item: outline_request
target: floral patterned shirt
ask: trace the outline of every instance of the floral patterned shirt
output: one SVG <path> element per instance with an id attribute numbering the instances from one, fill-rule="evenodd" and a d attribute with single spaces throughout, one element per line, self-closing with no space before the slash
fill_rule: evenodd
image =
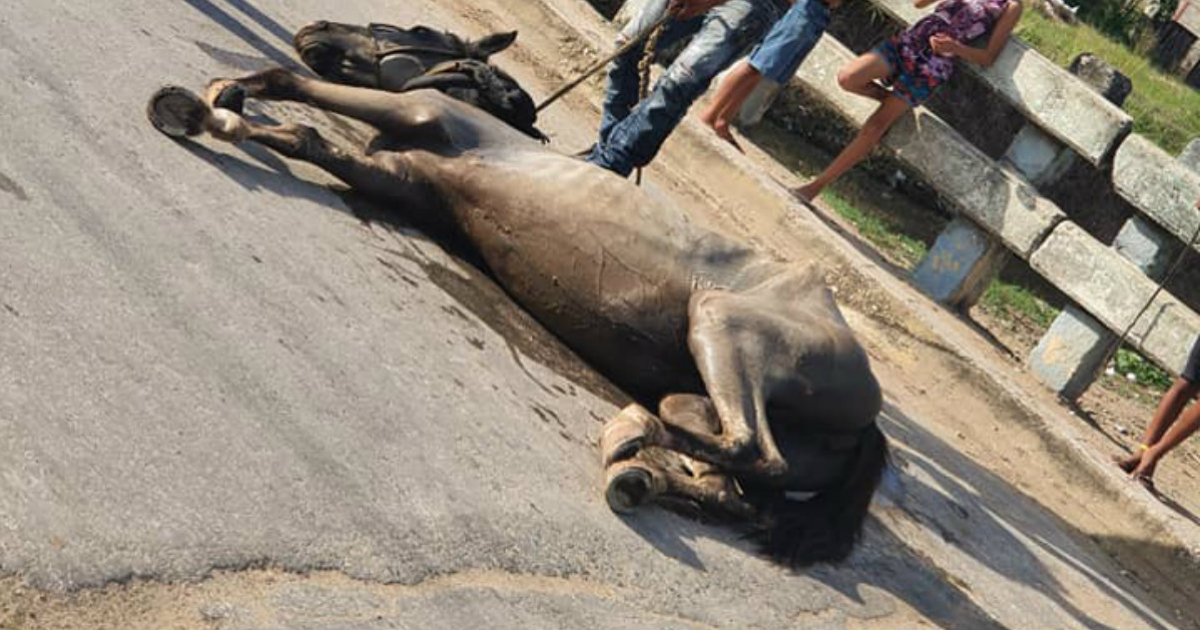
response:
<path id="1" fill-rule="evenodd" d="M 954 66 L 953 59 L 935 54 L 929 43 L 931 37 L 938 34 L 947 34 L 960 43 L 966 43 L 989 32 L 1011 0 L 943 0 L 932 12 L 892 39 L 905 72 L 922 76 L 934 84 L 944 83 L 953 74 Z"/>

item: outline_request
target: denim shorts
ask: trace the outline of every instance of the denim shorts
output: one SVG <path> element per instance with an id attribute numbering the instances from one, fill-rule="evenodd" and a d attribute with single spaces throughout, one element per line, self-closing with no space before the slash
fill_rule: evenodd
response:
<path id="1" fill-rule="evenodd" d="M 764 77 L 774 82 L 782 84 L 789 81 L 825 31 L 829 21 L 829 9 L 823 0 L 795 0 L 783 17 L 776 22 L 763 41 L 752 51 L 748 63 Z"/>
<path id="2" fill-rule="evenodd" d="M 1184 379 L 1191 383 L 1196 383 L 1200 382 L 1200 337 L 1194 344 L 1185 367 L 1180 376 Z"/>
<path id="3" fill-rule="evenodd" d="M 899 49 L 900 43 L 894 35 L 872 51 L 881 56 L 889 68 L 889 75 L 881 80 L 888 87 L 911 107 L 916 108 L 930 99 L 939 89 L 943 83 L 921 72 L 914 66 L 907 67 Z"/>

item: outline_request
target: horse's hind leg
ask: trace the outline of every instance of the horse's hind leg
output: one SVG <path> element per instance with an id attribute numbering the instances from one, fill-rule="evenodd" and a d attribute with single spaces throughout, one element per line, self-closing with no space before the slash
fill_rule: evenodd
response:
<path id="1" fill-rule="evenodd" d="M 439 133 L 441 129 L 431 108 L 423 105 L 422 99 L 411 95 L 393 93 L 372 89 L 341 85 L 304 77 L 282 68 L 277 68 L 236 79 L 217 79 L 210 84 L 207 97 L 210 104 L 220 107 L 223 100 L 228 100 L 231 89 L 237 87 L 246 97 L 269 100 L 297 101 L 365 122 L 382 131 L 406 137 Z"/>

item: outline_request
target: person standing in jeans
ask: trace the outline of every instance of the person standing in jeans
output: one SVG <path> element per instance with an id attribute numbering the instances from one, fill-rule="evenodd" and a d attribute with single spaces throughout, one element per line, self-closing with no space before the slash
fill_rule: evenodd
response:
<path id="1" fill-rule="evenodd" d="M 742 151 L 730 130 L 732 121 L 763 78 L 778 84 L 785 84 L 792 78 L 803 61 L 813 49 L 826 29 L 830 18 L 830 9 L 839 6 L 842 0 L 795 0 L 790 9 L 774 25 L 761 44 L 757 46 L 747 59 L 739 63 L 723 80 L 712 103 L 699 115 L 701 121 L 713 129 L 718 136 Z"/>
<path id="2" fill-rule="evenodd" d="M 643 47 L 636 46 L 613 61 L 608 70 L 607 90 L 597 143 L 587 157 L 588 161 L 623 176 L 650 162 L 687 112 L 692 103 L 706 91 L 714 77 L 728 67 L 761 38 L 780 16 L 788 0 L 645 0 L 634 17 L 623 29 L 618 39 L 618 46 L 643 34 L 665 15 L 670 4 L 677 2 L 682 5 L 680 13 L 666 24 L 658 42 L 659 51 L 691 35 L 691 41 L 660 78 L 646 98 L 639 102 L 639 64 Z"/>

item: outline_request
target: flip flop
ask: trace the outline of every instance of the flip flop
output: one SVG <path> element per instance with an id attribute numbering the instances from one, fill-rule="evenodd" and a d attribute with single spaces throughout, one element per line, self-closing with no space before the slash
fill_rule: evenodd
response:
<path id="1" fill-rule="evenodd" d="M 617 462 L 634 457 L 660 429 L 660 421 L 641 405 L 631 404 L 606 423 L 603 428 L 600 443 L 603 464 L 606 468 Z"/>
<path id="2" fill-rule="evenodd" d="M 1156 496 L 1159 494 L 1152 476 L 1148 475 L 1135 475 L 1130 477 L 1135 481 L 1143 486 L 1149 492 Z"/>
<path id="3" fill-rule="evenodd" d="M 792 197 L 810 209 L 816 209 L 813 200 L 809 199 L 800 193 L 797 188 L 789 187 L 787 190 Z"/>
<path id="4" fill-rule="evenodd" d="M 653 468 L 635 460 L 620 461 L 608 468 L 605 497 L 611 509 L 615 512 L 623 514 L 631 512 L 638 507 L 652 501 L 665 491 L 665 481 Z"/>
<path id="5" fill-rule="evenodd" d="M 147 105 L 147 116 L 151 124 L 158 130 L 168 136 L 176 138 L 200 135 L 204 129 L 204 122 L 210 111 L 208 105 L 198 96 L 185 88 L 169 85 L 161 88 L 152 95 Z"/>

